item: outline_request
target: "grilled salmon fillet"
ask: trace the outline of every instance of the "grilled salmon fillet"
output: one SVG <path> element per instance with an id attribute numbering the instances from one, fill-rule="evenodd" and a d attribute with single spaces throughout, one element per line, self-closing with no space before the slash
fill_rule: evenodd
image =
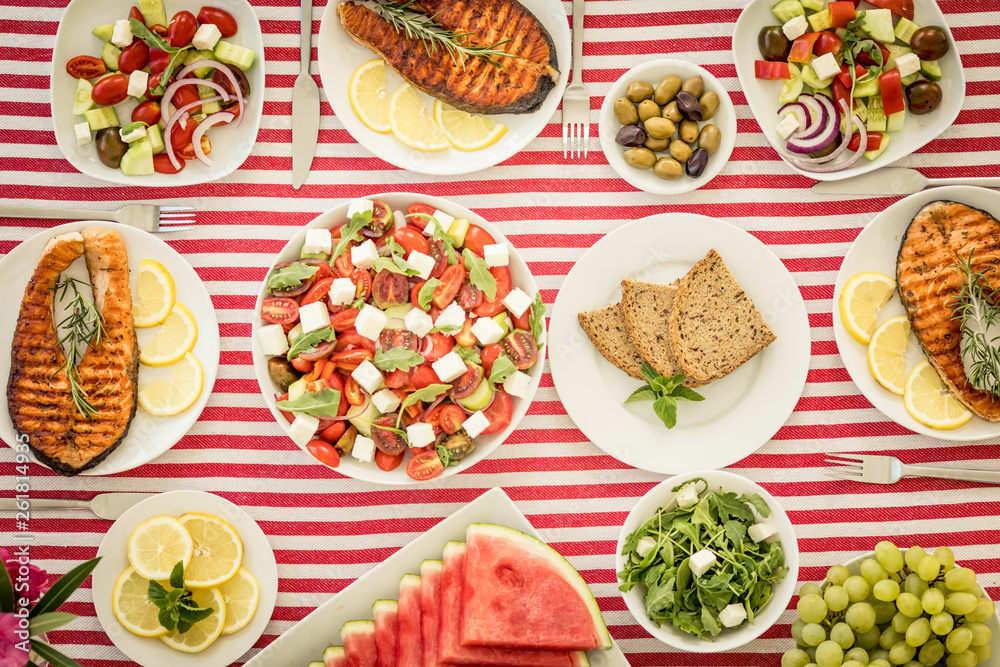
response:
<path id="1" fill-rule="evenodd" d="M 897 278 L 899 294 L 910 321 L 912 330 L 928 359 L 951 392 L 974 413 L 990 422 L 1000 421 L 1000 399 L 972 386 L 965 373 L 961 353 L 961 321 L 954 318 L 954 299 L 965 285 L 964 275 L 956 266 L 971 255 L 973 273 L 986 271 L 985 281 L 989 290 L 1000 288 L 1000 222 L 987 213 L 957 202 L 935 201 L 923 207 L 914 217 L 902 239 L 897 259 Z"/>
<path id="2" fill-rule="evenodd" d="M 449 53 L 441 47 L 428 53 L 422 41 L 400 33 L 388 22 L 368 8 L 350 1 L 338 5 L 337 10 L 346 31 L 357 42 L 383 57 L 388 65 L 413 86 L 459 109 L 478 114 L 530 113 L 540 107 L 559 78 L 554 46 L 546 30 L 530 12 L 515 0 L 469 0 L 457 2 L 426 0 L 419 8 L 427 12 L 441 11 L 433 18 L 446 28 L 463 33 L 472 33 L 463 38 L 469 43 L 479 46 L 491 46 L 508 38 L 513 41 L 498 47 L 520 57 L 499 59 L 506 69 L 498 68 L 478 58 L 468 58 L 455 64 Z"/>

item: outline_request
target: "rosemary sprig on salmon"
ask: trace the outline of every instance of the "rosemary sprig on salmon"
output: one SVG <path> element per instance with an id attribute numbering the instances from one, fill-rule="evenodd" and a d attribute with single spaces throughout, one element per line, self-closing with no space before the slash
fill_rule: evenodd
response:
<path id="1" fill-rule="evenodd" d="M 995 270 L 992 266 L 975 273 L 972 267 L 972 253 L 967 257 L 963 257 L 954 268 L 963 274 L 965 282 L 959 293 L 953 296 L 954 319 L 961 321 L 961 353 L 967 364 L 967 376 L 972 385 L 987 392 L 995 399 L 1000 388 L 1000 350 L 996 345 L 1000 337 L 987 338 L 987 332 L 1000 321 L 1000 307 L 995 305 L 997 290 L 988 288 L 985 275 Z"/>
<path id="2" fill-rule="evenodd" d="M 89 395 L 82 385 L 82 380 L 78 367 L 82 357 L 81 346 L 97 348 L 105 335 L 103 315 L 94 304 L 85 298 L 79 288 L 80 284 L 92 292 L 94 286 L 73 278 L 67 278 L 54 286 L 61 304 L 72 290 L 73 295 L 69 303 L 69 314 L 57 325 L 59 330 L 64 332 L 58 343 L 64 347 L 66 354 L 64 363 L 52 375 L 53 377 L 65 369 L 74 403 L 79 413 L 91 420 L 96 411 L 89 401 Z"/>

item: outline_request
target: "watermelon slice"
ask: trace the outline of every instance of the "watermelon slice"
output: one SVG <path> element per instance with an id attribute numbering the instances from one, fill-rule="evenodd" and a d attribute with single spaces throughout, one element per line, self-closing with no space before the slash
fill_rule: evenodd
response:
<path id="1" fill-rule="evenodd" d="M 372 607 L 375 627 L 375 639 L 378 667 L 395 667 L 395 656 L 397 632 L 397 613 L 398 603 L 394 600 L 376 600 Z"/>
<path id="2" fill-rule="evenodd" d="M 467 552 L 463 578 L 461 609 L 461 644 L 468 645 L 574 650 L 611 649 L 611 638 L 594 597 L 585 581 L 565 558 L 545 543 L 531 536 L 507 527 L 488 524 L 471 524 L 467 530 Z"/>
<path id="3" fill-rule="evenodd" d="M 377 656 L 375 640 L 375 626 L 373 621 L 367 620 L 353 620 L 345 623 L 340 630 L 347 667 L 377 667 Z"/>
<path id="4" fill-rule="evenodd" d="M 423 655 L 421 643 L 421 577 L 413 574 L 405 574 L 400 581 L 400 585 L 397 618 L 398 628 L 397 633 L 395 663 L 396 667 L 422 667 Z"/>
<path id="5" fill-rule="evenodd" d="M 475 646 L 464 646 L 459 642 L 463 578 L 466 554 L 466 544 L 461 542 L 450 542 L 445 545 L 440 592 L 439 662 L 456 665 L 475 665 L 505 667 L 574 667 L 580 664 L 579 659 L 567 651 L 533 650 L 514 648 Z"/>
<path id="6" fill-rule="evenodd" d="M 347 660 L 343 646 L 330 646 L 323 652 L 323 664 L 326 667 L 347 667 Z"/>
<path id="7" fill-rule="evenodd" d="M 440 601 L 440 583 L 443 564 L 441 560 L 424 560 L 421 564 L 420 570 L 421 580 L 421 635 L 423 646 L 423 667 L 438 667 L 437 655 L 438 651 L 438 625 Z"/>

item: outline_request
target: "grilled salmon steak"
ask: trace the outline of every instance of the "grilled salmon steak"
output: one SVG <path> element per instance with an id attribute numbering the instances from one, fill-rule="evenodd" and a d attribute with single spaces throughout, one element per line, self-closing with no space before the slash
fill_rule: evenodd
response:
<path id="1" fill-rule="evenodd" d="M 26 288 L 14 334 L 7 394 L 10 417 L 20 439 L 24 438 L 37 458 L 60 474 L 71 476 L 93 467 L 108 456 L 126 436 L 137 405 L 138 345 L 133 323 L 127 252 L 119 233 L 95 228 L 55 237 L 48 244 Z M 55 289 L 60 274 L 81 255 L 85 257 L 94 291 L 94 302 L 103 315 L 105 335 L 92 347 L 87 348 L 78 366 L 81 387 L 95 411 L 89 418 L 79 412 L 73 399 L 66 369 L 58 370 L 66 360 L 53 317 Z"/>
<path id="2" fill-rule="evenodd" d="M 954 317 L 956 310 L 955 298 L 965 286 L 965 275 L 957 266 L 972 256 L 972 273 L 986 272 L 985 279 L 987 290 L 996 290 L 1000 285 L 1000 222 L 987 213 L 959 203 L 935 200 L 923 207 L 914 217 L 902 239 L 897 259 L 897 279 L 900 298 L 907 312 L 912 330 L 928 359 L 955 397 L 981 418 L 991 422 L 1000 421 L 1000 399 L 973 386 L 966 376 L 961 353 L 961 320 Z"/>
<path id="3" fill-rule="evenodd" d="M 469 57 L 456 63 L 444 47 L 428 50 L 420 39 L 397 32 L 394 26 L 370 9 L 354 2 L 344 2 L 336 7 L 344 28 L 355 41 L 383 57 L 388 65 L 413 86 L 459 109 L 478 114 L 530 113 L 540 107 L 559 78 L 557 58 L 551 36 L 533 14 L 516 0 L 424 0 L 407 8 L 427 13 L 444 28 L 466 36 L 460 38 L 470 46 L 491 46 L 507 41 L 497 47 L 517 57 L 502 57 L 498 59 L 505 69 L 496 67 L 478 58 Z"/>

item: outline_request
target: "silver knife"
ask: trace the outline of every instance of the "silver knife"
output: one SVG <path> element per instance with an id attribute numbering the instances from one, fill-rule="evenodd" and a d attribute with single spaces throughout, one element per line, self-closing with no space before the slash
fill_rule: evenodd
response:
<path id="1" fill-rule="evenodd" d="M 994 177 L 944 178 L 927 178 L 916 170 L 903 168 L 883 168 L 870 173 L 842 180 L 818 182 L 812 186 L 812 192 L 819 194 L 840 194 L 882 196 L 902 196 L 916 193 L 928 187 L 955 185 L 968 185 L 986 187 L 1000 187 L 1000 178 Z"/>
<path id="2" fill-rule="evenodd" d="M 39 498 L 27 500 L 28 511 L 33 511 L 39 509 L 88 509 L 100 518 L 114 520 L 118 518 L 126 511 L 139 502 L 157 494 L 147 493 L 104 493 L 96 496 L 90 500 L 60 499 L 47 499 Z M 25 501 L 12 498 L 0 498 L 0 511 L 23 511 Z"/>
<path id="3" fill-rule="evenodd" d="M 312 0 L 301 0 L 301 25 L 300 72 L 293 85 L 292 110 L 292 150 L 293 188 L 298 189 L 303 185 L 309 173 L 317 145 L 320 116 L 320 105 L 319 90 L 310 73 L 312 22 Z"/>

